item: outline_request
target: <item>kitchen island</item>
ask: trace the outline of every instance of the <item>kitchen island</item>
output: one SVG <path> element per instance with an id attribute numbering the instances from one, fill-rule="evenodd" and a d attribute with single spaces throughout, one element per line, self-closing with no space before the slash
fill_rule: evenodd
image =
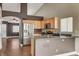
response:
<path id="1" fill-rule="evenodd" d="M 75 39 L 73 37 L 69 38 L 64 37 L 66 38 L 62 38 L 58 36 L 54 36 L 52 37 L 35 37 L 35 38 L 31 40 L 31 54 L 34 56 L 51 56 L 65 53 L 70 52 L 76 51 L 75 50 Z"/>

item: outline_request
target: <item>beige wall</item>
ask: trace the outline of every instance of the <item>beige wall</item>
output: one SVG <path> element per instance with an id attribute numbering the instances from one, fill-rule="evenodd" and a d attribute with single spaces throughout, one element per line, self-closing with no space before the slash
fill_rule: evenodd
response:
<path id="1" fill-rule="evenodd" d="M 62 3 L 64 4 L 54 3 L 46 3 L 48 4 L 44 4 L 36 14 L 35 12 L 35 15 L 47 17 L 55 17 L 53 16 L 64 17 L 71 16 L 77 11 L 73 11 L 75 10 L 73 5 L 76 5 L 74 4 L 66 4 Z M 78 5 L 79 7 L 79 4 Z"/>

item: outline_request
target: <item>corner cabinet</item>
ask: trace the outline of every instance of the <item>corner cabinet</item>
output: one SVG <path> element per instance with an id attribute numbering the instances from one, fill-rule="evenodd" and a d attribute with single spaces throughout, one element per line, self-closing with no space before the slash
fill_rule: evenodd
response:
<path id="1" fill-rule="evenodd" d="M 63 32 L 73 32 L 73 17 L 67 17 L 69 18 L 64 18 L 60 20 L 60 31 Z"/>

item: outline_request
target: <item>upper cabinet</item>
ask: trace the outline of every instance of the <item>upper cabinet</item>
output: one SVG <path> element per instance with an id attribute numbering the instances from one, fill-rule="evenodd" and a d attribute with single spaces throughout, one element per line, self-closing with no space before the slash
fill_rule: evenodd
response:
<path id="1" fill-rule="evenodd" d="M 56 17 L 54 19 L 54 28 L 58 29 L 59 27 L 59 19 L 60 18 Z"/>
<path id="2" fill-rule="evenodd" d="M 52 28 L 57 29 L 58 27 L 58 23 L 59 25 L 58 21 L 58 17 L 53 17 L 55 18 L 48 18 L 43 20 L 42 23 L 42 27 L 43 29 L 47 27 L 47 28 L 52 29 Z"/>
<path id="3" fill-rule="evenodd" d="M 42 21 L 40 20 L 35 20 L 34 23 L 35 25 L 35 29 L 41 29 L 42 27 L 42 23 L 41 25 Z"/>
<path id="4" fill-rule="evenodd" d="M 23 20 L 24 23 L 30 24 L 34 24 L 34 29 L 41 29 L 42 25 L 41 26 L 42 21 L 40 20 Z"/>
<path id="5" fill-rule="evenodd" d="M 67 17 L 69 18 L 65 18 L 61 19 L 60 24 L 60 26 L 61 32 L 73 32 L 73 18 L 71 17 Z"/>
<path id="6" fill-rule="evenodd" d="M 57 29 L 58 29 L 59 25 L 58 27 L 59 22 L 58 21 L 58 17 L 53 17 L 55 18 L 46 18 L 42 20 L 37 20 L 39 19 L 35 20 L 23 20 L 24 23 L 34 24 L 34 29 L 54 29 L 52 28 Z M 49 28 L 46 28 L 47 27 Z"/>

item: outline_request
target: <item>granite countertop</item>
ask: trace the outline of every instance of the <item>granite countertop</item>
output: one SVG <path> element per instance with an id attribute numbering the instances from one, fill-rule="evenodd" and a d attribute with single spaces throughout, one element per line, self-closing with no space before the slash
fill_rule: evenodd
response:
<path id="1" fill-rule="evenodd" d="M 39 36 L 35 36 L 34 39 L 39 39 L 50 38 L 59 38 L 63 39 L 70 38 L 75 38 L 73 37 L 62 36 L 58 36 L 46 37 Z"/>
<path id="2" fill-rule="evenodd" d="M 61 39 L 65 38 L 63 39 L 70 38 L 74 38 L 74 36 L 69 37 L 65 36 L 60 36 Z"/>
<path id="3" fill-rule="evenodd" d="M 73 37 L 78 37 L 79 39 L 79 35 L 73 35 Z"/>

